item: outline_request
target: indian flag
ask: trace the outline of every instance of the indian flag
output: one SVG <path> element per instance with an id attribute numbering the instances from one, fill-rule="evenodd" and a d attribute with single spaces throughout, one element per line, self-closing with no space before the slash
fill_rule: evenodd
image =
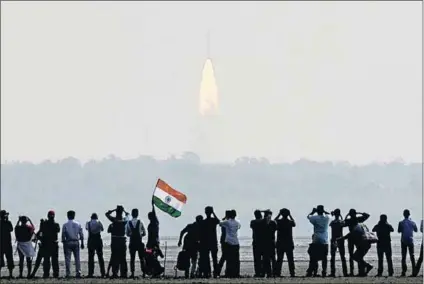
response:
<path id="1" fill-rule="evenodd" d="M 182 207 L 183 207 L 187 200 L 186 195 L 174 189 L 161 179 L 158 179 L 155 190 L 153 194 L 153 201 L 156 206 L 163 211 L 176 218 L 180 216 L 182 211 Z"/>

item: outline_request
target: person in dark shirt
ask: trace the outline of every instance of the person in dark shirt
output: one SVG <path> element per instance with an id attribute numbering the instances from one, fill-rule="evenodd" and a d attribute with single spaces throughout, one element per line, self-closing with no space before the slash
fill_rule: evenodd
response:
<path id="1" fill-rule="evenodd" d="M 364 259 L 365 256 L 368 252 L 371 247 L 371 243 L 364 239 L 364 232 L 360 224 L 364 222 L 368 219 L 370 215 L 366 213 L 358 213 L 355 209 L 351 209 L 346 217 L 344 222 L 344 226 L 349 228 L 349 233 L 339 240 L 349 239 L 355 248 L 356 246 L 356 251 L 351 255 L 352 259 L 356 261 L 358 265 L 359 276 L 367 276 L 369 272 L 373 267 L 371 264 L 367 263 Z"/>
<path id="2" fill-rule="evenodd" d="M 148 213 L 148 215 L 149 223 L 147 227 L 148 235 L 146 246 L 147 249 L 151 249 L 155 248 L 160 249 L 159 232 L 159 221 L 156 213 L 154 203 L 152 198 L 152 211 Z"/>
<path id="3" fill-rule="evenodd" d="M 378 272 L 377 276 L 381 278 L 383 271 L 383 260 L 385 254 L 387 262 L 388 268 L 388 272 L 389 276 L 393 276 L 394 270 L 393 272 L 392 252 L 390 232 L 394 232 L 394 228 L 388 223 L 387 219 L 387 215 L 380 215 L 380 221 L 374 227 L 372 231 L 377 233 L 378 240 L 377 245 L 378 267 Z"/>
<path id="4" fill-rule="evenodd" d="M 52 210 L 50 210 L 47 215 L 47 220 L 41 220 L 40 225 L 40 229 L 37 235 L 37 239 L 41 242 L 39 246 L 39 252 L 37 256 L 36 262 L 31 277 L 33 278 L 38 270 L 40 258 L 43 258 L 43 278 L 48 278 L 50 274 L 50 265 L 53 269 L 53 277 L 58 278 L 59 276 L 58 246 L 58 234 L 60 231 L 60 225 L 55 222 L 55 212 Z"/>
<path id="5" fill-rule="evenodd" d="M 331 232 L 331 251 L 330 249 L 331 259 L 330 261 L 331 265 L 331 272 L 330 277 L 335 277 L 335 258 L 337 250 L 339 251 L 341 261 L 342 265 L 343 276 L 348 276 L 347 269 L 345 254 L 345 247 L 344 240 L 339 238 L 343 237 L 343 232 L 344 222 L 341 213 L 340 209 L 335 209 L 331 214 L 336 218 L 330 222 Z"/>
<path id="6" fill-rule="evenodd" d="M 262 267 L 263 259 L 263 241 L 261 238 L 262 233 L 263 235 L 262 228 L 264 227 L 263 224 L 262 214 L 260 210 L 256 210 L 255 209 L 254 214 L 255 219 L 250 222 L 250 227 L 252 230 L 252 240 L 253 254 L 255 277 L 263 277 L 263 271 Z"/>
<path id="7" fill-rule="evenodd" d="M 0 210 L 0 218 L 1 218 L 0 222 L 1 237 L 0 242 L 1 260 L 0 269 L 5 267 L 5 262 L 4 258 L 6 257 L 7 263 L 7 267 L 9 271 L 9 278 L 13 278 L 13 273 L 14 265 L 13 256 L 12 239 L 11 234 L 13 231 L 13 226 L 9 219 L 8 220 L 9 214 L 6 210 Z"/>
<path id="8" fill-rule="evenodd" d="M 263 245 L 264 243 L 263 252 L 263 267 L 264 275 L 268 278 L 273 277 L 273 272 L 276 266 L 275 251 L 276 246 L 275 241 L 275 233 L 277 229 L 277 225 L 275 221 L 271 219 L 272 217 L 272 211 L 268 210 L 263 211 L 264 215 L 263 226 Z"/>
<path id="9" fill-rule="evenodd" d="M 293 229 L 296 225 L 294 220 L 289 210 L 283 207 L 280 211 L 275 220 L 277 227 L 277 243 L 276 241 L 277 257 L 276 266 L 274 270 L 274 274 L 277 278 L 281 276 L 282 262 L 283 264 L 284 254 L 286 254 L 289 266 L 289 270 L 291 277 L 295 277 L 295 268 L 293 250 L 294 252 Z M 280 215 L 283 218 L 279 219 Z"/>
<path id="10" fill-rule="evenodd" d="M 225 241 L 226 233 L 225 227 L 221 227 L 221 235 L 220 239 L 221 249 L 221 257 L 218 264 L 218 270 L 217 274 L 220 275 L 221 272 L 224 265 L 224 263 L 226 263 L 228 258 L 227 251 L 227 245 Z M 228 220 L 231 213 L 230 209 L 225 211 L 225 218 L 224 216 L 223 220 Z M 229 274 L 228 273 L 227 268 L 227 264 L 226 266 L 225 275 Z"/>
<path id="11" fill-rule="evenodd" d="M 108 233 L 111 233 L 111 256 L 112 270 L 112 274 L 111 278 L 118 278 L 118 271 L 120 271 L 120 278 L 127 278 L 127 274 L 128 270 L 126 258 L 126 252 L 127 248 L 126 243 L 126 236 L 125 232 L 127 219 L 123 219 L 123 213 L 126 213 L 122 206 L 118 205 L 115 210 L 110 210 L 105 214 L 108 219 L 112 222 L 108 229 Z M 111 214 L 116 211 L 116 217 L 112 217 Z"/>
<path id="12" fill-rule="evenodd" d="M 32 257 L 36 254 L 33 245 L 32 247 L 32 242 L 34 235 L 35 228 L 32 222 L 28 217 L 24 216 L 20 216 L 18 221 L 15 227 L 15 236 L 17 243 L 19 259 L 19 278 L 23 278 L 24 261 L 26 258 L 27 268 L 27 278 L 31 278 L 32 262 Z"/>
<path id="13" fill-rule="evenodd" d="M 215 214 L 211 206 L 207 206 L 205 209 L 206 218 L 202 222 L 202 227 L 200 239 L 200 251 L 199 268 L 200 276 L 207 278 L 211 277 L 211 271 L 209 254 L 211 254 L 213 263 L 213 273 L 214 277 L 217 277 L 218 269 L 218 262 L 217 258 L 218 246 L 217 233 L 216 229 L 219 222 L 219 218 Z"/>
<path id="14" fill-rule="evenodd" d="M 346 216 L 344 222 L 344 227 L 348 227 L 350 232 L 360 223 L 362 223 L 366 221 L 369 217 L 370 216 L 366 213 L 357 213 L 355 209 L 351 209 L 347 215 Z M 348 247 L 350 271 L 349 276 L 354 276 L 354 259 L 353 255 L 355 250 L 355 245 L 354 241 L 350 238 L 347 238 Z"/>
<path id="15" fill-rule="evenodd" d="M 191 274 L 190 271 L 190 267 L 187 268 L 185 272 L 185 277 L 188 278 L 189 276 L 194 279 L 195 275 L 197 262 L 199 249 L 200 239 L 200 233 L 201 225 L 203 220 L 203 216 L 199 215 L 194 223 L 189 224 L 181 231 L 178 244 L 179 248 L 182 244 L 182 240 L 184 236 L 183 250 L 186 251 L 191 261 Z"/>

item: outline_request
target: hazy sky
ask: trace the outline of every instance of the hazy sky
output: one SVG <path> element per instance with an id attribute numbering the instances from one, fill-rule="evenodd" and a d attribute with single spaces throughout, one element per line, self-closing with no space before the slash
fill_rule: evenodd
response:
<path id="1" fill-rule="evenodd" d="M 125 158 L 146 154 L 163 157 L 189 150 L 199 151 L 206 161 L 231 161 L 240 156 L 263 156 L 273 160 L 294 160 L 302 157 L 318 160 L 346 160 L 355 163 L 389 160 L 400 156 L 407 161 L 421 161 L 422 129 L 422 13 L 421 2 L 252 2 L 169 2 L 43 2 L 1 2 L 1 161 L 17 159 L 35 161 L 73 156 L 83 159 L 100 158 L 112 153 Z M 207 54 L 206 35 L 210 29 L 210 49 L 219 93 L 220 117 L 199 117 L 198 100 L 202 70 Z"/>

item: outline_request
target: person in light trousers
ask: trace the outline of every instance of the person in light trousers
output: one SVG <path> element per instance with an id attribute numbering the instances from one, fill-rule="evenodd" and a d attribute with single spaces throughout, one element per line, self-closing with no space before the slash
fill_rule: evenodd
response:
<path id="1" fill-rule="evenodd" d="M 63 225 L 62 232 L 62 240 L 65 258 L 66 273 L 65 277 L 69 278 L 70 276 L 71 254 L 73 254 L 76 268 L 76 276 L 77 278 L 81 277 L 80 252 L 80 248 L 84 250 L 84 237 L 83 230 L 79 222 L 74 220 L 75 216 L 75 211 L 72 210 L 67 212 L 68 221 Z"/>

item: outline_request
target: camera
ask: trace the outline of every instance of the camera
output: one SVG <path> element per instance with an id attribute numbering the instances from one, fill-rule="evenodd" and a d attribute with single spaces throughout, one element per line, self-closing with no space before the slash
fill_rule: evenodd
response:
<path id="1" fill-rule="evenodd" d="M 331 211 L 331 215 L 334 216 L 334 211 Z"/>

